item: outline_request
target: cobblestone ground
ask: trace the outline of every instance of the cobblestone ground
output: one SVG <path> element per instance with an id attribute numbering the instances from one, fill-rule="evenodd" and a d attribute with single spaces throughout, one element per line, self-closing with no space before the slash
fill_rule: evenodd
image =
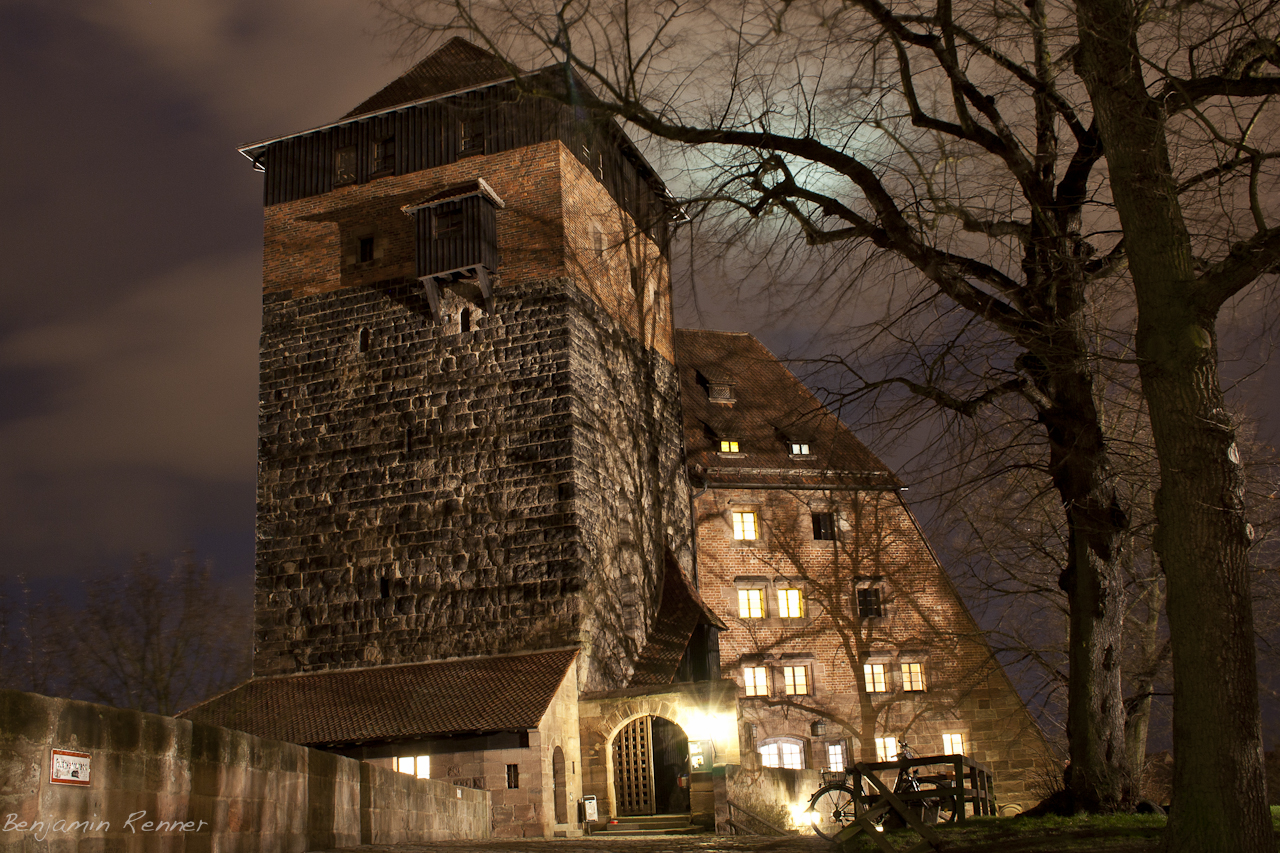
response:
<path id="1" fill-rule="evenodd" d="M 563 839 L 496 839 L 481 841 L 452 841 L 409 843 L 386 845 L 367 845 L 324 853 L 457 853 L 832 853 L 834 848 L 830 843 L 813 836 L 799 837 L 718 836 L 707 835 L 659 835 L 644 837 L 604 838 L 599 837 Z"/>

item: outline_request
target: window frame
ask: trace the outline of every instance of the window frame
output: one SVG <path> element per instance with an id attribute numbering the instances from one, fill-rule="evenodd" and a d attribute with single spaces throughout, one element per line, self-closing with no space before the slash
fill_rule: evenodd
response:
<path id="1" fill-rule="evenodd" d="M 811 511 L 812 541 L 837 541 L 837 529 L 835 513 L 831 511 Z"/>
<path id="2" fill-rule="evenodd" d="M 779 769 L 795 769 L 802 770 L 806 768 L 806 758 L 804 741 L 794 737 L 781 736 L 770 738 L 758 745 L 757 751 L 761 758 L 761 766 Z M 773 752 L 778 759 L 776 764 L 768 763 L 765 757 L 767 750 Z M 785 760 L 783 747 L 788 747 L 787 753 L 796 759 L 795 765 L 789 763 Z"/>
<path id="3" fill-rule="evenodd" d="M 355 144 L 340 146 L 334 149 L 333 162 L 333 187 L 339 187 L 346 186 L 357 183 L 359 179 L 359 157 L 358 148 Z"/>
<path id="4" fill-rule="evenodd" d="M 768 617 L 768 613 L 766 589 L 764 586 L 747 586 L 738 586 L 739 602 L 739 619 L 762 620 Z M 744 598 L 749 599 L 752 597 L 751 593 L 756 593 L 758 597 L 760 615 L 757 616 L 748 614 L 744 615 L 742 605 L 744 602 Z"/>
<path id="5" fill-rule="evenodd" d="M 886 694 L 891 692 L 891 681 L 884 662 L 868 662 L 863 663 L 864 675 L 864 684 L 865 692 L 869 694 Z"/>
<path id="6" fill-rule="evenodd" d="M 798 586 L 793 585 L 789 586 L 779 586 L 775 587 L 778 605 L 778 617 L 785 619 L 804 619 L 807 612 L 804 589 Z M 793 596 L 786 596 L 787 593 L 794 593 L 794 603 L 790 600 Z"/>
<path id="7" fill-rule="evenodd" d="M 743 451 L 740 450 L 741 444 L 740 440 L 736 439 L 718 439 L 719 444 L 719 448 L 718 452 L 722 454 L 739 454 Z"/>
<path id="8" fill-rule="evenodd" d="M 859 619 L 870 619 L 883 618 L 885 614 L 884 598 L 881 586 L 877 583 L 862 585 L 855 588 L 855 605 Z M 872 593 L 875 597 L 874 606 L 869 604 Z M 864 596 L 868 599 L 868 605 L 864 608 Z"/>
<path id="9" fill-rule="evenodd" d="M 942 733 L 943 745 L 943 755 L 965 755 L 964 748 L 967 738 L 963 733 Z M 952 751 L 951 746 L 958 742 L 960 749 Z"/>
<path id="10" fill-rule="evenodd" d="M 748 510 L 730 510 L 730 524 L 732 536 L 734 541 L 746 543 L 760 541 L 759 511 L 753 509 Z M 750 516 L 751 537 L 746 536 L 746 518 Z"/>
<path id="11" fill-rule="evenodd" d="M 927 684 L 924 674 L 924 665 L 922 661 L 909 660 L 900 662 L 900 674 L 902 681 L 902 691 L 910 693 L 922 693 L 927 691 Z"/>
<path id="12" fill-rule="evenodd" d="M 769 672 L 768 667 L 762 664 L 742 664 L 742 670 L 744 689 L 747 697 L 751 698 L 771 696 Z"/>
<path id="13" fill-rule="evenodd" d="M 876 737 L 875 740 L 877 761 L 881 762 L 891 762 L 897 760 L 899 740 L 897 736 L 887 736 L 885 737 Z"/>
<path id="14" fill-rule="evenodd" d="M 812 695 L 811 682 L 808 666 L 803 664 L 786 664 L 782 666 L 784 687 L 784 695 L 793 696 L 807 696 Z M 796 690 L 797 686 L 804 689 Z"/>

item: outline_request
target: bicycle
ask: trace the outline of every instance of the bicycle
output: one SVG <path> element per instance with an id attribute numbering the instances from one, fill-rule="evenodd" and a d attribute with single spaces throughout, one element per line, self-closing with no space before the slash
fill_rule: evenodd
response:
<path id="1" fill-rule="evenodd" d="M 847 783 L 852 769 L 846 767 L 846 771 L 826 771 L 822 772 L 823 784 L 811 798 L 808 809 L 815 814 L 813 825 L 815 832 L 824 839 L 831 840 L 858 817 L 887 803 L 882 795 L 867 805 L 865 791 L 857 791 Z M 902 767 L 899 771 L 892 790 L 895 795 L 923 792 L 918 769 Z M 938 808 L 938 821 L 954 821 L 956 817 L 956 800 L 954 796 L 911 800 L 927 809 Z M 893 809 L 880 809 L 882 813 L 874 822 L 887 829 L 906 825 L 901 816 Z M 894 761 L 905 761 L 918 757 L 905 741 L 898 740 L 899 752 L 894 756 Z"/>

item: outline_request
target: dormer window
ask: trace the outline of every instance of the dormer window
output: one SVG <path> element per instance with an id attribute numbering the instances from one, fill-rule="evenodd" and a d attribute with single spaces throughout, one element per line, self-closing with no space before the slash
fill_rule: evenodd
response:
<path id="1" fill-rule="evenodd" d="M 377 141 L 374 146 L 373 152 L 372 173 L 377 174 L 393 173 L 395 169 L 395 136 L 387 136 Z"/>
<path id="2" fill-rule="evenodd" d="M 734 383 L 730 381 L 724 380 L 708 379 L 708 395 L 711 402 L 727 405 L 731 405 L 735 402 L 736 398 L 733 391 Z"/>
<path id="3" fill-rule="evenodd" d="M 805 456 L 810 455 L 810 449 L 808 443 L 794 441 L 789 443 L 789 454 L 795 456 Z"/>
<path id="4" fill-rule="evenodd" d="M 491 186 L 480 177 L 472 181 L 445 189 L 422 202 L 404 207 L 403 211 L 415 218 L 416 271 L 418 280 L 424 285 L 432 313 L 437 322 L 443 322 L 440 288 L 450 288 L 476 305 L 482 305 L 487 313 L 494 311 L 491 278 L 498 268 L 497 210 L 505 206 Z"/>
<path id="5" fill-rule="evenodd" d="M 724 453 L 740 453 L 740 446 L 738 440 L 724 439 L 719 441 L 719 452 Z"/>

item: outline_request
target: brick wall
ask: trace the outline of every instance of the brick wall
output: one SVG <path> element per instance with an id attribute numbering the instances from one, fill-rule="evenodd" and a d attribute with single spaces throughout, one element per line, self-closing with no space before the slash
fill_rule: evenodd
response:
<path id="1" fill-rule="evenodd" d="M 769 677 L 768 696 L 741 697 L 747 738 L 755 725 L 754 751 L 766 740 L 783 737 L 801 741 L 807 768 L 827 769 L 826 744 L 846 741 L 846 761 L 877 761 L 875 737 L 905 739 L 920 755 L 943 754 L 943 734 L 961 734 L 966 753 L 995 770 L 1000 802 L 1027 807 L 1039 799 L 1031 789 L 1054 764 L 1046 743 L 895 491 L 838 492 L 714 489 L 697 500 L 700 593 L 730 628 L 720 636 L 721 664 L 725 675 L 744 683 L 743 666 L 764 666 Z M 752 543 L 733 540 L 730 512 L 755 510 L 762 524 L 761 538 Z M 779 588 L 801 588 L 807 608 L 802 619 L 779 618 L 776 593 Z M 859 619 L 855 589 L 860 585 L 880 588 L 885 616 Z M 739 587 L 764 589 L 766 619 L 739 618 Z M 834 512 L 839 526 L 836 540 L 814 540 L 811 512 Z M 783 668 L 803 666 L 808 674 L 808 695 L 786 695 Z M 901 670 L 903 663 L 920 663 L 925 683 L 923 692 L 907 692 Z M 883 665 L 888 691 L 872 692 L 864 679 L 863 662 Z M 828 732 L 815 738 L 809 725 L 822 719 Z"/>
<path id="2" fill-rule="evenodd" d="M 489 837 L 490 811 L 488 792 L 459 789 L 445 782 L 414 779 L 324 752 L 167 717 L 14 691 L 0 693 L 0 851 L 106 849 L 122 851 L 225 850 L 271 853 L 353 846 L 365 839 L 383 843 Z M 82 787 L 50 783 L 50 752 L 55 748 L 91 754 L 89 785 Z M 411 820 L 393 817 L 394 804 L 402 803 L 415 815 Z"/>

